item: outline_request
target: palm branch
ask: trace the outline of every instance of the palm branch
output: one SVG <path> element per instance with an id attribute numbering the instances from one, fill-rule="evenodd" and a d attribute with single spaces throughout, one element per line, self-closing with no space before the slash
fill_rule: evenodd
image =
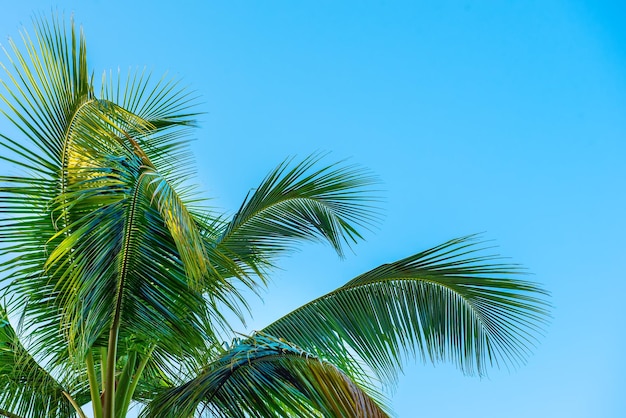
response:
<path id="1" fill-rule="evenodd" d="M 336 163 L 317 167 L 324 155 L 314 154 L 299 162 L 289 159 L 280 164 L 268 174 L 258 187 L 247 196 L 235 216 L 222 227 L 223 231 L 217 238 L 217 248 L 234 259 L 240 260 L 262 277 L 265 268 L 272 266 L 273 259 L 278 255 L 294 249 L 298 243 L 306 241 L 328 242 L 341 257 L 344 253 L 344 247 L 355 243 L 363 237 L 358 229 L 369 228 L 377 222 L 378 215 L 375 203 L 377 199 L 370 187 L 377 182 L 376 178 L 366 170 L 355 165 Z"/>
<path id="2" fill-rule="evenodd" d="M 378 396 L 372 388 L 365 389 L 354 381 L 355 376 L 348 376 L 333 365 L 294 345 L 262 333 L 258 333 L 250 337 L 234 340 L 231 346 L 192 379 L 179 386 L 173 387 L 161 393 L 148 404 L 143 417 L 190 417 L 196 414 L 221 417 L 283 417 L 287 416 L 310 417 L 348 416 L 353 417 L 388 417 L 374 399 Z"/>
<path id="3" fill-rule="evenodd" d="M 498 257 L 484 254 L 482 242 L 473 235 L 453 240 L 393 263 L 385 264 L 355 278 L 339 288 L 297 309 L 264 328 L 263 332 L 288 340 L 336 364 L 351 365 L 362 361 L 384 381 L 393 382 L 406 354 L 415 355 L 432 362 L 453 361 L 466 373 L 485 374 L 488 365 L 518 365 L 524 362 L 546 320 L 548 306 L 542 297 L 546 293 L 534 283 L 516 278 L 524 272 L 519 266 L 505 263 Z"/>

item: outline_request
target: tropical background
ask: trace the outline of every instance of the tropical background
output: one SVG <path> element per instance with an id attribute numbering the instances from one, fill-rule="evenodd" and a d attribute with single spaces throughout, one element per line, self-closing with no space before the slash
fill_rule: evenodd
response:
<path id="1" fill-rule="evenodd" d="M 452 365 L 411 365 L 406 368 L 391 403 L 400 417 L 427 416 L 525 417 L 529 416 L 618 417 L 626 413 L 622 390 L 626 381 L 621 304 L 626 287 L 621 264 L 625 256 L 625 162 L 626 38 L 620 19 L 626 11 L 618 2 L 528 2 L 521 4 L 474 2 L 340 2 L 308 2 L 178 2 L 174 3 L 98 1 L 72 2 L 34 2 L 3 5 L 0 24 L 4 36 L 16 36 L 22 24 L 31 27 L 30 17 L 57 11 L 85 26 L 91 66 L 99 71 L 146 67 L 158 75 L 167 71 L 199 94 L 203 113 L 193 148 L 198 164 L 198 180 L 211 205 L 234 211 L 257 181 L 287 156 L 324 151 L 367 167 L 380 176 L 386 219 L 341 261 L 329 247 L 311 246 L 285 260 L 262 300 L 252 304 L 253 318 L 242 332 L 257 329 L 362 272 L 457 236 L 482 231 L 496 240 L 501 252 L 526 265 L 552 294 L 553 319 L 534 355 L 520 370 L 493 371 L 483 379 L 462 376 Z"/>

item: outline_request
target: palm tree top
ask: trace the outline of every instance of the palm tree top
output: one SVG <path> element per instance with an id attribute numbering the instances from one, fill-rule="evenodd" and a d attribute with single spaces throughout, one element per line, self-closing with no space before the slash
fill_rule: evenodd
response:
<path id="1" fill-rule="evenodd" d="M 307 241 L 327 243 L 341 256 L 362 238 L 363 231 L 374 226 L 379 216 L 375 175 L 347 162 L 327 163 L 328 156 L 320 154 L 283 161 L 250 192 L 232 217 L 203 207 L 189 186 L 193 172 L 188 141 L 197 116 L 193 96 L 172 80 L 154 78 L 144 71 L 104 75 L 98 93 L 88 61 L 84 33 L 54 17 L 50 20 L 36 19 L 33 37 L 24 31 L 21 45 L 10 39 L 2 70 L 2 115 L 17 129 L 16 134 L 0 133 L 0 158 L 20 173 L 0 176 L 0 241 L 3 303 L 0 307 L 0 414 L 9 417 L 84 416 L 83 406 L 91 400 L 95 418 L 125 417 L 132 402 L 142 405 L 142 415 L 153 417 L 230 416 L 386 416 L 390 413 L 378 385 L 393 383 L 407 356 L 435 362 L 451 361 L 466 373 L 484 374 L 490 366 L 523 364 L 548 318 L 547 293 L 537 284 L 520 279 L 523 269 L 491 255 L 477 236 L 465 236 L 373 269 L 288 314 L 254 334 L 223 345 L 222 336 L 233 335 L 229 311 L 242 318 L 248 308 L 242 288 L 257 290 L 265 284 L 282 256 Z"/>

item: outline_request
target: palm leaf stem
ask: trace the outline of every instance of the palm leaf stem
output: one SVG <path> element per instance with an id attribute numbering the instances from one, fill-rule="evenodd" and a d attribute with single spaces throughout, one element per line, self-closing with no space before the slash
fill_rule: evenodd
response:
<path id="1" fill-rule="evenodd" d="M 134 193 L 128 211 L 123 247 L 121 257 L 116 296 L 115 306 L 109 335 L 107 353 L 107 364 L 104 388 L 103 418 L 113 418 L 115 398 L 115 374 L 118 338 L 121 319 L 121 314 L 124 289 L 129 264 L 131 239 L 133 234 L 133 224 L 135 219 L 140 191 L 141 187 L 135 187 Z M 139 181 L 141 181 L 140 175 Z"/>
<path id="2" fill-rule="evenodd" d="M 100 348 L 101 370 L 101 386 L 104 390 L 106 378 L 107 362 L 107 358 L 108 356 L 106 347 L 102 347 Z"/>
<path id="3" fill-rule="evenodd" d="M 103 386 L 104 399 L 103 406 L 103 418 L 113 418 L 113 412 L 115 396 L 115 371 L 116 357 L 118 334 L 119 336 L 120 319 L 118 306 L 116 303 L 116 310 L 109 334 L 107 356 L 105 375 Z M 118 303 L 120 298 L 118 296 Z"/>
<path id="4" fill-rule="evenodd" d="M 124 366 L 117 385 L 116 392 L 115 408 L 116 410 L 115 417 L 122 417 L 124 413 L 123 405 L 133 376 L 137 360 L 137 351 L 130 351 L 128 354 L 126 363 Z"/>
<path id="5" fill-rule="evenodd" d="M 74 408 L 80 418 L 87 418 L 87 417 L 84 412 L 80 406 L 72 396 L 68 393 L 64 391 L 63 390 L 63 394 L 68 400 Z"/>
<path id="6" fill-rule="evenodd" d="M 71 139 L 70 135 L 71 129 L 74 124 L 74 122 L 79 115 L 82 109 L 87 106 L 94 102 L 97 99 L 93 98 L 92 99 L 86 100 L 78 106 L 78 107 L 73 113 L 70 120 L 64 133 L 63 147 L 61 155 L 61 160 L 62 176 L 64 173 L 67 169 L 68 161 L 68 155 L 71 144 Z M 63 180 L 61 183 L 63 188 L 65 185 L 65 182 Z M 66 192 L 64 187 L 61 192 Z"/>
<path id="7" fill-rule="evenodd" d="M 100 397 L 100 393 L 94 363 L 93 355 L 91 351 L 89 351 L 86 358 L 87 372 L 89 382 L 91 399 L 94 413 L 94 418 L 102 418 L 102 401 Z"/>
<path id="8" fill-rule="evenodd" d="M 129 387 L 124 396 L 123 401 L 122 414 L 119 418 L 125 418 L 129 408 L 129 406 L 136 389 L 142 374 L 148 362 L 151 358 L 156 345 L 153 344 L 139 364 L 136 371 L 131 380 Z"/>
<path id="9" fill-rule="evenodd" d="M 83 108 L 95 101 L 93 98 L 85 101 L 79 105 L 73 113 L 65 129 L 63 141 L 63 148 L 61 154 L 61 177 L 60 181 L 61 189 L 61 194 L 65 195 L 68 183 L 66 178 L 68 170 L 68 156 L 71 144 L 71 138 L 70 133 L 76 119 Z M 64 226 L 69 224 L 68 213 L 64 210 L 63 215 Z"/>

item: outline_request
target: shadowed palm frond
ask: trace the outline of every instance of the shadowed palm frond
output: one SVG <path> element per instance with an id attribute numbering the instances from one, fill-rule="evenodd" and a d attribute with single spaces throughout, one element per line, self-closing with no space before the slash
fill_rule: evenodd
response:
<path id="1" fill-rule="evenodd" d="M 40 366 L 19 341 L 16 333 L 9 323 L 6 311 L 0 306 L 0 416 L 25 417 L 40 417 L 55 418 L 60 416 L 69 417 L 75 416 L 75 412 L 64 392 L 80 403 L 86 403 L 89 399 L 89 393 L 84 384 L 80 385 L 75 382 L 75 387 L 67 388 L 50 374 L 47 370 Z"/>
<path id="2" fill-rule="evenodd" d="M 70 336 L 83 333 L 84 349 L 91 347 L 108 329 L 111 319 L 118 314 L 128 335 L 140 336 L 148 341 L 161 341 L 171 349 L 184 346 L 177 333 L 183 330 L 189 340 L 184 344 L 191 347 L 203 344 L 206 328 L 204 324 L 210 320 L 202 294 L 192 289 L 194 282 L 208 278 L 206 256 L 193 221 L 176 194 L 159 174 L 133 153 L 120 151 L 115 158 L 116 165 L 104 158 L 99 166 L 91 167 L 83 162 L 67 192 L 59 196 L 57 209 L 60 219 L 67 219 L 68 223 L 53 239 L 58 241 L 51 251 L 46 264 L 46 273 L 54 279 L 59 308 L 66 313 L 67 322 L 70 326 Z M 35 293 L 29 284 L 28 291 L 31 299 Z"/>
<path id="3" fill-rule="evenodd" d="M 537 284 L 513 278 L 522 272 L 519 266 L 501 263 L 498 257 L 481 255 L 482 247 L 473 235 L 450 241 L 426 251 L 393 263 L 383 265 L 352 280 L 336 290 L 303 306 L 266 327 L 263 331 L 286 339 L 327 359 L 334 364 L 346 364 L 356 359 L 363 361 L 385 381 L 393 382 L 405 354 L 410 353 L 433 362 L 447 360 L 453 361 L 466 373 L 484 374 L 489 364 L 516 365 L 523 362 L 547 318 L 547 304 L 539 297 L 546 294 Z"/>
<path id="4" fill-rule="evenodd" d="M 216 360 L 210 364 L 196 377 L 183 385 L 169 389 L 158 396 L 147 406 L 144 417 L 191 417 L 197 412 L 203 415 L 222 417 L 283 417 L 287 416 L 310 417 L 388 417 L 373 397 L 380 396 L 370 389 L 366 391 L 336 367 L 289 343 L 266 334 L 259 333 L 243 340 L 237 340 Z"/>

